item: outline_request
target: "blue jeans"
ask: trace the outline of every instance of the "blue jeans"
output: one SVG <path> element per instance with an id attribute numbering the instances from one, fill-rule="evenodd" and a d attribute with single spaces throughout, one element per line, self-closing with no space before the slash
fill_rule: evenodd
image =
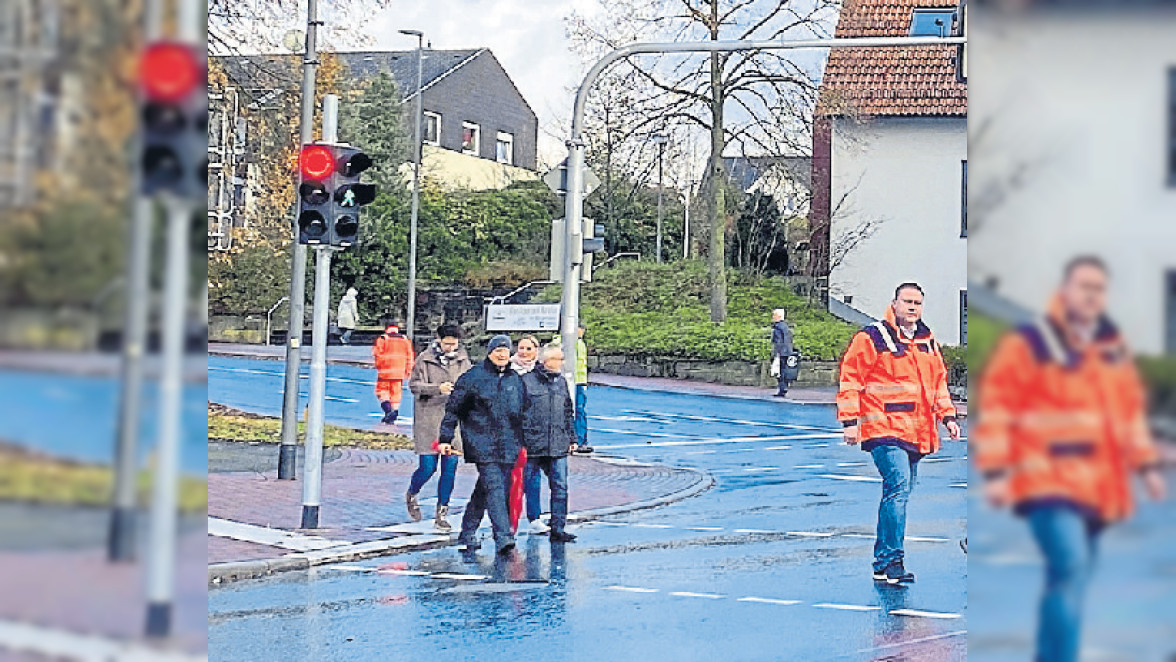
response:
<path id="1" fill-rule="evenodd" d="M 578 445 L 587 445 L 588 427 L 586 418 L 587 384 L 576 384 L 575 389 L 575 408 L 574 427 Z"/>
<path id="2" fill-rule="evenodd" d="M 464 512 L 459 543 L 469 543 L 473 541 L 475 533 L 483 517 L 488 511 L 493 529 L 496 545 L 500 548 L 508 542 L 513 541 L 508 505 L 507 488 L 510 474 L 513 468 L 512 464 L 487 463 L 477 465 L 479 476 L 474 490 Z"/>
<path id="3" fill-rule="evenodd" d="M 541 473 L 547 473 L 551 498 L 551 527 L 553 531 L 562 532 L 566 527 L 568 507 L 568 461 L 566 457 L 543 457 L 529 458 L 525 467 L 524 482 L 528 520 L 537 520 L 541 513 Z"/>
<path id="4" fill-rule="evenodd" d="M 876 466 L 883 480 L 881 501 L 879 507 L 873 568 L 880 573 L 893 563 L 903 561 L 907 503 L 917 477 L 917 463 L 921 457 L 896 446 L 880 445 L 870 451 Z"/>
<path id="5" fill-rule="evenodd" d="M 1040 606 L 1036 662 L 1075 662 L 1079 657 L 1082 612 L 1086 589 L 1094 567 L 1097 554 L 1097 544 L 1101 529 L 1073 509 L 1058 505 L 1042 506 L 1031 508 L 1027 514 L 1028 524 L 1046 561 L 1046 582 Z"/>
<path id="6" fill-rule="evenodd" d="M 441 471 L 438 488 L 438 505 L 448 505 L 454 486 L 455 477 L 460 458 L 456 455 L 448 455 L 440 459 Z M 414 495 L 419 494 L 424 485 L 436 471 L 440 458 L 439 454 L 419 455 L 419 465 L 416 471 L 412 474 L 408 491 Z"/>

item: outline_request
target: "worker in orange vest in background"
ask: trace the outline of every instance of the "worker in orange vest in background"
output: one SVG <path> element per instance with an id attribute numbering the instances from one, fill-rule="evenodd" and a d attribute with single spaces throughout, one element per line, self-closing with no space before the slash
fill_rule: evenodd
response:
<path id="1" fill-rule="evenodd" d="M 922 320 L 923 290 L 918 284 L 909 282 L 897 286 L 892 304 L 886 310 L 885 319 L 864 328 L 853 337 L 840 365 L 840 386 L 837 398 L 838 419 L 843 425 L 845 442 L 870 453 L 883 481 L 874 550 L 873 579 L 897 585 L 914 582 L 914 575 L 904 568 L 904 547 L 907 503 L 916 478 L 918 462 L 927 455 L 936 452 L 940 446 L 938 423 L 943 422 L 953 440 L 960 436 L 956 410 L 948 392 L 944 359 L 932 332 Z"/>
<path id="2" fill-rule="evenodd" d="M 402 399 L 403 383 L 411 374 L 414 366 L 415 356 L 413 344 L 409 339 L 400 333 L 398 325 L 394 323 L 386 326 L 384 334 L 376 340 L 372 352 L 378 375 L 375 392 L 384 413 L 383 424 L 393 424 L 398 416 L 398 409 Z"/>
<path id="3" fill-rule="evenodd" d="M 1125 518 L 1132 512 L 1131 475 L 1139 473 L 1152 499 L 1161 500 L 1167 490 L 1158 467 L 1158 453 L 1147 424 L 1145 392 L 1131 356 L 1119 331 L 1105 315 L 1109 271 L 1099 257 L 1079 256 L 1066 265 L 1062 284 L 1045 318 L 1005 334 L 992 354 L 980 380 L 978 422 L 970 441 L 972 459 L 985 480 L 985 498 L 996 507 L 1011 507 L 1026 519 L 1046 561 L 1046 582 L 1039 613 L 1036 659 L 1042 662 L 1072 662 L 1079 658 L 1082 608 L 1101 533 L 1107 525 Z"/>

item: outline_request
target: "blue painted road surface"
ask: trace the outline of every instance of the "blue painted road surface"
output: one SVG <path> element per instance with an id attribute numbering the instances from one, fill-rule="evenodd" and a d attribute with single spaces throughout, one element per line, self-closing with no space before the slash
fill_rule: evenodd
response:
<path id="1" fill-rule="evenodd" d="M 488 546 L 471 558 L 453 547 L 333 566 L 232 584 L 210 591 L 210 649 L 215 660 L 879 660 L 964 660 L 966 641 L 967 559 L 956 543 L 966 534 L 966 445 L 954 442 L 922 466 L 909 512 L 907 567 L 917 575 L 916 584 L 903 588 L 876 584 L 871 578 L 872 543 L 881 481 L 865 453 L 842 445 L 832 407 L 593 387 L 590 396 L 591 443 L 603 454 L 705 470 L 714 476 L 717 486 L 700 496 L 656 509 L 632 512 L 574 526 L 578 542 L 555 547 L 544 537 L 521 536 L 516 554 L 498 560 Z M 261 413 L 275 412 L 280 401 L 280 362 L 210 358 L 209 395 L 211 400 Z M 378 409 L 369 385 L 373 371 L 331 365 L 326 410 L 328 422 L 369 422 Z"/>
<path id="2" fill-rule="evenodd" d="M 114 457 L 120 392 L 118 379 L 106 377 L 74 376 L 62 374 L 12 370 L 1 370 L 0 375 L 0 402 L 4 403 L 0 424 L 0 439 L 58 457 L 90 463 L 111 464 Z M 205 384 L 186 383 L 183 390 L 182 423 L 181 470 L 186 473 L 203 475 L 207 473 L 207 390 Z M 159 403 L 155 381 L 147 380 L 143 386 L 140 453 L 145 456 L 154 446 L 158 436 L 156 425 Z"/>

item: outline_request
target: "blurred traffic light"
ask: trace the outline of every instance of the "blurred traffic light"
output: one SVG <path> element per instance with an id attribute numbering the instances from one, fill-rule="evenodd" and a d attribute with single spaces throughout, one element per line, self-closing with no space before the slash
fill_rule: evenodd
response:
<path id="1" fill-rule="evenodd" d="M 195 200 L 204 199 L 207 186 L 207 133 L 208 119 L 206 51 L 186 44 L 163 41 L 148 45 L 139 61 L 138 77 L 140 96 L 139 112 L 142 130 L 142 142 L 139 163 L 142 194 L 151 195 L 163 192 Z"/>
<path id="2" fill-rule="evenodd" d="M 330 245 L 344 248 L 355 244 L 358 240 L 360 221 L 360 206 L 371 203 L 375 197 L 376 190 L 374 185 L 360 183 L 360 175 L 372 165 L 372 159 L 359 149 L 347 146 L 335 146 L 336 177 L 333 185 L 334 219 Z"/>

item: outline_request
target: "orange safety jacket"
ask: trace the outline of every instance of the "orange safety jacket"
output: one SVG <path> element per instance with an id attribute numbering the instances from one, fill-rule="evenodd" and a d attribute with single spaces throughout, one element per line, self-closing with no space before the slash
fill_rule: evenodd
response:
<path id="1" fill-rule="evenodd" d="M 386 333 L 376 340 L 372 352 L 379 379 L 386 380 L 402 380 L 407 379 L 413 370 L 415 359 L 415 352 L 411 341 L 406 337 L 398 333 L 390 335 Z"/>
<path id="2" fill-rule="evenodd" d="M 922 455 L 936 452 L 941 447 L 937 422 L 955 420 L 956 410 L 947 388 L 946 367 L 939 347 L 930 329 L 920 319 L 913 338 L 909 339 L 898 330 L 892 308 L 888 308 L 885 319 L 863 328 L 853 338 L 840 364 L 840 388 L 836 399 L 839 419 L 844 426 L 858 425 L 862 449 L 868 452 L 878 445 L 894 445 Z"/>
<path id="3" fill-rule="evenodd" d="M 1147 425 L 1145 392 L 1131 356 L 1116 327 L 1106 318 L 1100 320 L 1092 341 L 1083 346 L 1067 333 L 1060 301 L 1055 299 L 1049 316 L 1005 334 L 992 355 L 980 381 L 977 426 L 970 438 L 972 458 L 980 472 L 989 477 L 1008 475 L 1016 509 L 1023 513 L 1039 505 L 1069 505 L 1098 523 L 1109 523 L 1127 517 L 1133 509 L 1130 474 L 1155 464 L 1159 457 Z"/>

